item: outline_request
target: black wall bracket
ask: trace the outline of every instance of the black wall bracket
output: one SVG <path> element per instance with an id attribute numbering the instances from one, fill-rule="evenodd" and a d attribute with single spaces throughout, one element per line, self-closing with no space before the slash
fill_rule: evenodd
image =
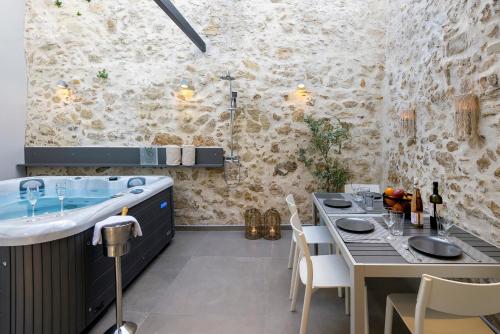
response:
<path id="1" fill-rule="evenodd" d="M 174 22 L 191 40 L 202 52 L 206 52 L 206 45 L 203 40 L 192 27 L 174 5 L 170 0 L 154 0 L 157 4 Z"/>

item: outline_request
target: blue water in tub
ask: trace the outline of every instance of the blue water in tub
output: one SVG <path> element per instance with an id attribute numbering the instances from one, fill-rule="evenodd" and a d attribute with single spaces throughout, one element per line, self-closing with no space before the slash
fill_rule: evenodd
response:
<path id="1" fill-rule="evenodd" d="M 2 193 L 0 196 L 0 220 L 19 218 L 31 216 L 32 210 L 31 204 L 27 199 L 23 198 L 18 194 L 8 194 Z M 70 195 L 64 198 L 64 211 L 69 210 L 86 207 L 98 204 L 110 199 L 113 196 L 108 193 L 108 190 L 87 190 L 84 194 Z M 60 212 L 60 202 L 56 195 L 49 193 L 38 198 L 35 208 L 35 216 L 41 216 L 50 213 Z"/>

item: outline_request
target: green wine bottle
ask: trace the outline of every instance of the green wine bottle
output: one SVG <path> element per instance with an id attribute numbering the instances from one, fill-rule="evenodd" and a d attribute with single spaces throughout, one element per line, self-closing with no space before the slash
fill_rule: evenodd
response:
<path id="1" fill-rule="evenodd" d="M 437 230 L 437 205 L 443 203 L 442 197 L 439 195 L 438 188 L 438 182 L 433 182 L 433 191 L 431 196 L 430 197 L 430 201 L 433 205 L 433 212 L 430 218 L 430 223 L 431 229 Z"/>

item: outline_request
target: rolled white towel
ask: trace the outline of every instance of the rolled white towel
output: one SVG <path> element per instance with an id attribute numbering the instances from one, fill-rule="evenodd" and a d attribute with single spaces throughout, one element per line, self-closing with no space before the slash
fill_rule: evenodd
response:
<path id="1" fill-rule="evenodd" d="M 166 148 L 166 164 L 170 166 L 175 166 L 180 165 L 181 161 L 181 150 L 180 146 L 176 145 L 167 145 Z"/>
<path id="2" fill-rule="evenodd" d="M 132 233 L 133 237 L 142 236 L 142 231 L 140 225 L 135 217 L 131 216 L 124 216 L 121 215 L 117 216 L 111 216 L 106 219 L 99 222 L 95 225 L 93 237 L 92 241 L 93 245 L 102 244 L 102 237 L 101 232 L 102 228 L 119 223 L 133 222 Z"/>
<path id="3" fill-rule="evenodd" d="M 182 165 L 188 166 L 192 166 L 195 165 L 195 161 L 196 149 L 194 145 L 183 145 L 182 148 Z"/>

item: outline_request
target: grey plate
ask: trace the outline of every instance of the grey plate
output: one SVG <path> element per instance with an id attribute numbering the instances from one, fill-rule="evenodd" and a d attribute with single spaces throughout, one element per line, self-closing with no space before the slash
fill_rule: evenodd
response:
<path id="1" fill-rule="evenodd" d="M 334 208 L 348 208 L 352 206 L 352 204 L 350 201 L 333 199 L 327 199 L 323 201 L 323 204 L 326 206 Z"/>
<path id="2" fill-rule="evenodd" d="M 430 236 L 413 236 L 408 239 L 408 244 L 410 246 L 418 251 L 432 256 L 446 258 L 454 258 L 459 256 L 462 254 L 462 250 L 458 246 L 454 244 L 444 240 L 438 237 Z"/>
<path id="3" fill-rule="evenodd" d="M 340 229 L 345 230 L 351 232 L 361 233 L 365 233 L 373 231 L 375 228 L 373 224 L 367 220 L 360 218 L 341 218 L 336 221 L 336 224 Z"/>

